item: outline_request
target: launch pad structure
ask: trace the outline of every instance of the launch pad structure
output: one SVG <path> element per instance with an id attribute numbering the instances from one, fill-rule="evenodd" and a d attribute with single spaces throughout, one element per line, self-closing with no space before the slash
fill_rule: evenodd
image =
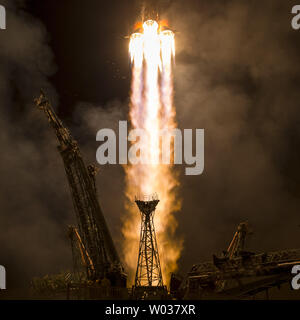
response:
<path id="1" fill-rule="evenodd" d="M 71 193 L 78 226 L 69 228 L 69 237 L 71 238 L 74 268 L 72 276 L 73 281 L 83 280 L 91 284 L 104 284 L 111 287 L 126 288 L 127 275 L 125 273 L 102 212 L 97 196 L 95 180 L 95 176 L 97 172 L 97 168 L 92 165 L 86 166 L 80 152 L 78 144 L 73 138 L 67 128 L 65 128 L 53 109 L 50 102 L 42 90 L 39 98 L 35 99 L 36 106 L 43 111 L 46 115 L 50 124 L 54 130 L 59 143 L 58 149 L 63 160 L 66 173 Z"/>
<path id="2" fill-rule="evenodd" d="M 184 278 L 175 274 L 171 275 L 170 291 L 173 296 L 180 300 L 183 299 L 191 300 L 196 299 L 247 299 L 254 298 L 257 294 L 266 292 L 266 299 L 269 299 L 269 291 L 274 288 L 280 289 L 282 285 L 290 282 L 292 278 L 291 270 L 292 266 L 300 263 L 300 249 L 290 249 L 272 252 L 264 252 L 260 253 L 248 251 L 244 248 L 247 235 L 251 234 L 248 224 L 248 222 L 241 222 L 238 227 L 226 251 L 220 256 L 212 255 L 212 261 L 203 262 L 193 265 L 191 269 Z"/>
<path id="3" fill-rule="evenodd" d="M 70 226 L 68 234 L 71 240 L 73 259 L 73 273 L 68 272 L 33 280 L 33 288 L 39 292 L 64 293 L 68 298 L 87 299 L 179 299 L 246 299 L 256 294 L 284 284 L 290 282 L 291 278 L 290 270 L 293 265 L 300 264 L 300 249 L 291 249 L 272 252 L 257 253 L 244 250 L 245 241 L 249 231 L 248 222 L 240 223 L 227 249 L 222 256 L 212 256 L 212 261 L 202 262 L 194 265 L 184 278 L 172 273 L 169 294 L 163 280 L 154 224 L 155 209 L 160 202 L 156 194 L 149 197 L 136 197 L 135 202 L 141 214 L 141 227 L 138 260 L 134 284 L 131 291 L 126 286 L 127 277 L 115 247 L 98 200 L 95 179 L 97 168 L 92 165 L 86 166 L 80 152 L 78 144 L 72 137 L 68 129 L 64 127 L 45 95 L 42 91 L 40 97 L 35 100 L 36 106 L 45 112 L 49 122 L 53 128 L 59 143 L 58 149 L 63 160 L 65 169 L 69 184 L 77 220 L 77 226 Z"/>
<path id="4" fill-rule="evenodd" d="M 135 202 L 139 209 L 141 216 L 141 224 L 140 239 L 137 268 L 135 279 L 135 283 L 133 289 L 133 295 L 137 298 L 150 299 L 157 298 L 161 298 L 167 294 L 167 289 L 163 284 L 163 280 L 156 237 L 154 223 L 154 216 L 156 207 L 159 202 L 158 195 L 154 194 L 150 196 L 138 197 L 135 198 Z"/>

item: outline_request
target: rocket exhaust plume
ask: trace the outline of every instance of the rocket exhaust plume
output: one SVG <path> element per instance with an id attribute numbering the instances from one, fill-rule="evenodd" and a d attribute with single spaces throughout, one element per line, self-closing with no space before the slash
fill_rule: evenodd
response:
<path id="1" fill-rule="evenodd" d="M 175 52 L 174 33 L 169 30 L 161 31 L 158 22 L 151 20 L 143 22 L 142 32 L 131 34 L 129 49 L 132 65 L 132 78 L 130 102 L 130 121 L 132 129 L 142 129 L 146 131 L 148 136 L 147 159 L 150 159 L 149 164 L 139 164 L 125 166 L 126 176 L 126 214 L 124 218 L 122 231 L 125 239 L 123 252 L 126 264 L 130 272 L 129 277 L 133 282 L 133 276 L 137 265 L 138 247 L 140 232 L 140 217 L 133 201 L 134 195 L 149 195 L 156 192 L 161 202 L 157 208 L 154 222 L 158 241 L 158 248 L 164 281 L 168 280 L 170 272 L 175 271 L 177 267 L 177 261 L 180 255 L 182 247 L 182 241 L 174 238 L 177 222 L 173 214 L 180 209 L 181 204 L 176 194 L 176 189 L 179 185 L 178 176 L 172 165 L 158 163 L 161 156 L 160 137 L 160 129 L 176 129 L 175 110 L 173 103 L 173 91 L 172 68 Z M 171 155 L 174 147 L 171 142 L 170 147 Z"/>

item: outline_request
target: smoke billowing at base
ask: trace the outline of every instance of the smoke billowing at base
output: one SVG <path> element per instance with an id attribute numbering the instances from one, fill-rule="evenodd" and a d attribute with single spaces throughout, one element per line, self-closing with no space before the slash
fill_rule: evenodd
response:
<path id="1" fill-rule="evenodd" d="M 253 1 L 245 3 L 240 1 L 175 1 L 153 1 L 147 5 L 159 11 L 159 20 L 167 20 L 175 34 L 176 44 L 176 57 L 173 73 L 174 86 L 172 95 L 176 109 L 176 126 L 180 129 L 205 128 L 205 166 L 203 174 L 196 176 L 185 176 L 183 167 L 177 166 L 178 174 L 173 178 L 181 183 L 177 193 L 172 194 L 181 204 L 173 213 L 169 226 L 172 238 L 179 245 L 180 253 L 176 259 L 177 271 L 184 274 L 195 264 L 211 259 L 213 253 L 218 253 L 227 248 L 239 222 L 247 220 L 255 232 L 246 240 L 247 249 L 260 252 L 299 247 L 300 170 L 298 165 L 300 133 L 298 126 L 300 93 L 299 39 L 300 33 L 291 28 L 291 15 L 292 1 Z M 7 12 L 7 30 L 0 30 L 1 165 L 0 202 L 0 264 L 7 268 L 7 286 L 14 289 L 28 288 L 32 278 L 72 269 L 72 257 L 66 226 L 77 223 L 62 161 L 56 147 L 57 141 L 43 114 L 34 108 L 33 99 L 39 95 L 40 88 L 44 88 L 57 113 L 77 141 L 87 164 L 96 162 L 95 153 L 99 144 L 94 138 L 101 127 L 117 130 L 120 119 L 130 121 L 130 96 L 132 79 L 127 36 L 133 33 L 133 27 L 140 17 L 142 2 L 112 1 L 104 5 L 98 1 L 90 0 L 83 6 L 81 1 L 15 1 L 2 0 Z M 124 243 L 124 221 L 129 211 L 135 214 L 139 229 L 140 218 L 136 203 L 128 201 L 125 191 L 127 175 L 122 166 L 101 166 L 96 180 L 99 200 L 107 223 L 122 260 L 128 263 L 121 249 Z M 160 245 L 159 252 L 163 261 L 168 253 Z M 135 266 L 138 261 L 129 261 Z"/>

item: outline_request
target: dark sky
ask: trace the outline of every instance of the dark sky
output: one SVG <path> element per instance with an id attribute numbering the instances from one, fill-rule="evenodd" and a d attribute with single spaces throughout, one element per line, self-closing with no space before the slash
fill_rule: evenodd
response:
<path id="1" fill-rule="evenodd" d="M 71 0 L 67 1 L 35 0 L 29 0 L 29 10 L 43 21 L 49 33 L 51 47 L 55 55 L 55 61 L 58 67 L 58 71 L 51 79 L 59 93 L 61 103 L 60 110 L 64 115 L 70 115 L 74 108 L 74 104 L 79 101 L 86 101 L 98 104 L 104 104 L 116 98 L 123 100 L 127 99 L 130 85 L 130 68 L 128 56 L 128 40 L 124 38 L 131 33 L 140 12 L 141 2 L 127 0 L 121 1 Z"/>
<path id="2" fill-rule="evenodd" d="M 299 165 L 300 117 L 299 105 L 300 97 L 300 32 L 291 28 L 291 11 L 294 1 L 278 0 L 257 1 L 217 0 L 151 1 L 151 7 L 158 7 L 163 18 L 167 18 L 176 34 L 175 101 L 179 128 L 205 128 L 205 170 L 202 176 L 189 177 L 182 174 L 179 195 L 183 200 L 182 210 L 176 214 L 179 224 L 175 237 L 184 238 L 184 247 L 179 264 L 181 272 L 186 272 L 194 263 L 207 259 L 226 248 L 238 223 L 247 218 L 255 232 L 249 239 L 249 249 L 260 251 L 299 247 L 300 173 Z M 0 98 L 1 112 L 0 205 L 0 263 L 7 267 L 10 285 L 14 287 L 27 285 L 31 277 L 70 268 L 71 261 L 69 244 L 65 234 L 67 224 L 75 222 L 71 200 L 62 163 L 56 148 L 55 138 L 43 115 L 34 109 L 32 101 L 42 87 L 46 88 L 59 114 L 79 142 L 87 162 L 95 162 L 95 134 L 101 127 L 114 128 L 122 120 L 127 118 L 130 83 L 130 67 L 128 57 L 128 40 L 124 37 L 129 34 L 140 13 L 142 1 L 56 0 L 0 0 L 8 8 L 8 29 L 0 32 Z M 124 200 L 124 172 L 119 166 L 104 166 L 97 181 L 101 204 L 118 247 L 122 241 L 120 229 Z"/>
<path id="3" fill-rule="evenodd" d="M 132 10 L 125 10 L 132 7 L 132 1 L 114 1 L 107 3 L 99 1 L 93 1 L 87 2 L 74 0 L 76 1 L 31 1 L 31 7 L 33 12 L 43 20 L 51 36 L 50 43 L 55 55 L 55 61 L 58 67 L 58 71 L 51 79 L 60 94 L 60 110 L 63 114 L 70 115 L 73 110 L 74 104 L 79 100 L 95 103 L 105 103 L 116 97 L 126 99 L 129 89 L 129 66 L 127 57 L 127 43 L 124 38 L 129 28 L 129 22 L 133 17 Z"/>

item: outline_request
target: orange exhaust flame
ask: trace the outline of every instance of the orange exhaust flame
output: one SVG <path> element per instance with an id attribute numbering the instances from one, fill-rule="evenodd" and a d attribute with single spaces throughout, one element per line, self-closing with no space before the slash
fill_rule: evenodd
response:
<path id="1" fill-rule="evenodd" d="M 156 21 L 150 20 L 143 23 L 143 33 L 133 33 L 130 39 L 129 50 L 132 63 L 132 73 L 130 119 L 132 129 L 141 128 L 147 132 L 149 140 L 148 151 L 148 157 L 150 164 L 143 164 L 129 165 L 125 167 L 126 175 L 126 214 L 124 218 L 122 232 L 125 239 L 123 251 L 125 261 L 129 270 L 129 281 L 133 281 L 137 265 L 140 224 L 140 215 L 133 201 L 134 195 L 149 195 L 155 192 L 159 195 L 160 202 L 157 208 L 154 220 L 164 282 L 168 282 L 170 273 L 176 270 L 182 247 L 182 241 L 174 238 L 177 222 L 173 214 L 181 209 L 181 203 L 176 193 L 176 189 L 179 185 L 178 175 L 172 166 L 158 163 L 161 157 L 160 138 L 160 130 L 176 128 L 175 118 L 176 114 L 173 101 L 172 61 L 175 55 L 174 32 L 167 30 L 160 32 L 160 26 Z"/>

